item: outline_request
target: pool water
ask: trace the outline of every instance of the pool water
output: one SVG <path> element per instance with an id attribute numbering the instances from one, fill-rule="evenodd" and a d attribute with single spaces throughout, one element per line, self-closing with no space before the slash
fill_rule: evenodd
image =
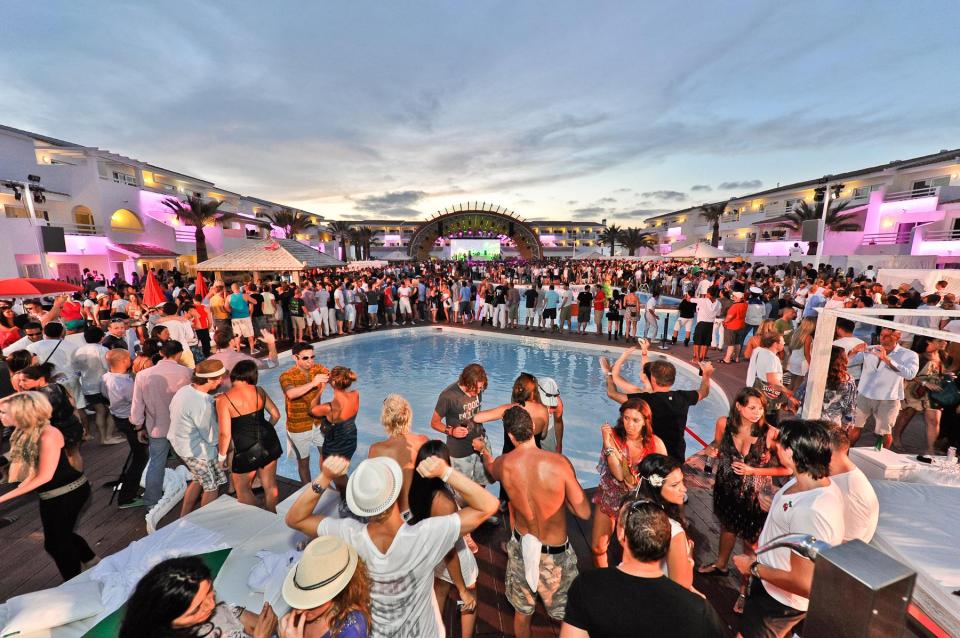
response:
<path id="1" fill-rule="evenodd" d="M 601 447 L 600 428 L 604 421 L 616 422 L 618 404 L 606 397 L 604 377 L 597 357 L 601 355 L 615 359 L 623 350 L 588 344 L 563 344 L 540 338 L 490 334 L 461 329 L 422 327 L 372 333 L 316 344 L 317 361 L 327 367 L 346 366 L 357 372 L 361 404 L 357 419 L 358 448 L 353 465 L 365 458 L 370 444 L 386 437 L 378 420 L 383 400 L 390 393 L 402 394 L 413 407 L 413 431 L 438 439 L 444 436 L 428 426 L 440 391 L 456 380 L 463 367 L 472 362 L 482 363 L 490 381 L 480 409 L 488 409 L 508 402 L 513 382 L 520 371 L 556 379 L 564 404 L 564 428 L 563 451 L 571 461 L 583 486 L 592 487 L 598 483 L 596 468 Z M 688 427 L 705 440 L 711 439 L 715 420 L 729 410 L 727 398 L 716 383 L 708 397 L 690 410 Z M 282 411 L 278 430 L 285 452 L 287 443 L 284 433 L 284 403 L 278 380 L 280 373 L 292 365 L 289 357 L 282 357 L 280 368 L 260 372 L 260 383 Z M 671 359 L 678 367 L 676 389 L 698 389 L 700 380 L 691 365 Z M 494 452 L 498 454 L 504 437 L 501 421 L 485 424 Z M 282 476 L 297 479 L 296 462 L 285 454 L 277 467 Z M 637 379 L 639 358 L 623 366 L 626 379 Z M 701 446 L 687 434 L 688 455 L 697 451 Z M 311 464 L 312 476 L 318 472 L 318 453 L 314 451 Z M 323 399 L 329 400 L 333 393 L 328 388 Z"/>

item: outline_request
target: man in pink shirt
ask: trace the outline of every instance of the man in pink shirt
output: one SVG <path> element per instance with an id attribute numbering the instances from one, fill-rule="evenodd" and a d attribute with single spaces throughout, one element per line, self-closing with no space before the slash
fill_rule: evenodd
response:
<path id="1" fill-rule="evenodd" d="M 145 485 L 144 503 L 148 511 L 162 498 L 164 472 L 170 447 L 167 435 L 170 425 L 170 404 L 176 391 L 191 382 L 192 371 L 179 362 L 184 349 L 180 342 L 172 339 L 164 343 L 161 349 L 163 359 L 155 365 L 140 372 L 135 377 L 129 422 L 137 426 L 143 425 L 148 435 L 149 455 Z"/>

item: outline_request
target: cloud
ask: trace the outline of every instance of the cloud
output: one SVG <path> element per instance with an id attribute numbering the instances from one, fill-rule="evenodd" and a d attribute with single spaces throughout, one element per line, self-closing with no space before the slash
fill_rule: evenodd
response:
<path id="1" fill-rule="evenodd" d="M 594 216 L 606 213 L 608 209 L 601 207 L 586 207 L 573 210 L 573 214 L 578 217 L 583 217 Z"/>
<path id="2" fill-rule="evenodd" d="M 632 192 L 633 189 L 629 188 L 619 188 L 614 191 L 614 192 L 619 193 L 625 193 Z"/>
<path id="3" fill-rule="evenodd" d="M 599 201 L 599 203 L 606 204 L 610 204 L 618 202 L 615 198 L 611 197 L 604 197 L 597 201 Z"/>
<path id="4" fill-rule="evenodd" d="M 723 182 L 718 185 L 718 190 L 752 189 L 760 188 L 763 184 L 761 180 L 757 179 L 752 180 L 734 181 L 729 181 Z"/>
<path id="5" fill-rule="evenodd" d="M 425 214 L 421 211 L 406 207 L 396 207 L 378 211 L 377 214 L 385 217 L 401 219 L 409 219 L 413 220 L 422 218 Z"/>
<path id="6" fill-rule="evenodd" d="M 667 201 L 682 201 L 688 198 L 687 197 L 686 193 L 672 190 L 660 190 L 656 191 L 649 191 L 641 194 L 642 197 L 662 200 Z"/>
<path id="7" fill-rule="evenodd" d="M 409 206 L 417 203 L 426 197 L 427 193 L 423 191 L 408 190 L 390 192 L 379 195 L 366 196 L 356 201 L 355 208 L 362 210 L 381 212 L 391 209 L 395 209 Z"/>
<path id="8" fill-rule="evenodd" d="M 614 220 L 625 219 L 637 220 L 646 218 L 652 216 L 663 214 L 670 211 L 667 209 L 634 209 L 626 211 L 614 213 L 613 218 Z"/>
<path id="9" fill-rule="evenodd" d="M 698 184 L 694 185 L 690 188 L 691 192 L 708 192 L 712 190 L 711 186 L 704 184 Z"/>

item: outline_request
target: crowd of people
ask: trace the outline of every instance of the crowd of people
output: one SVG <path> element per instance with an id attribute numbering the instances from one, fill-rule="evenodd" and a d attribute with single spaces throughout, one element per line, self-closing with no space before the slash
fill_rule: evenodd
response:
<path id="1" fill-rule="evenodd" d="M 871 421 L 879 445 L 897 448 L 914 415 L 922 415 L 927 452 L 954 436 L 960 395 L 952 378 L 960 359 L 946 341 L 837 320 L 820 420 L 799 420 L 820 308 L 955 308 L 955 297 L 941 281 L 934 290 L 883 289 L 871 273 L 717 261 L 428 262 L 354 271 L 344 269 L 302 273 L 298 281 L 214 282 L 205 296 L 178 273 L 157 272 L 166 299 L 150 308 L 143 303 L 141 284 L 84 273 L 84 293 L 6 302 L 0 313 L 5 372 L 0 373 L 0 416 L 10 441 L 5 470 L 16 487 L 0 495 L 0 503 L 37 492 L 46 548 L 65 580 L 92 566 L 98 558 L 74 527 L 92 491 L 84 475 L 83 444 L 128 444 L 131 458 L 118 489 L 118 508 L 151 508 L 160 501 L 170 456 L 187 466 L 191 479 L 180 508 L 182 517 L 228 489 L 243 503 L 277 509 L 277 461 L 283 449 L 276 427 L 283 415 L 286 446 L 295 457 L 303 490 L 285 516 L 287 524 L 312 539 L 284 582 L 283 598 L 292 611 L 279 619 L 268 606 L 253 613 L 217 601 L 209 571 L 193 558 L 164 561 L 143 577 L 128 605 L 121 636 L 204 635 L 214 630 L 225 636 L 442 636 L 446 633 L 437 603 L 457 599 L 461 635 L 472 636 L 477 610 L 478 565 L 471 533 L 480 526 L 507 522 L 505 594 L 514 610 L 514 635 L 528 636 L 538 599 L 565 637 L 628 635 L 648 622 L 665 628 L 662 635 L 719 636 L 728 633 L 712 604 L 694 588 L 694 578 L 740 573 L 739 629 L 744 636 L 787 636 L 807 611 L 813 564 L 783 548 L 755 556 L 754 549 L 782 533 L 806 533 L 831 543 L 872 537 L 879 507 L 868 481 L 845 454 Z M 385 435 L 353 469 L 362 379 L 338 362 L 319 362 L 311 342 L 391 325 L 412 323 L 487 324 L 501 330 L 588 331 L 632 344 L 615 362 L 601 358 L 606 396 L 620 406 L 613 423 L 571 425 L 597 428 L 599 487 L 588 499 L 563 451 L 563 390 L 553 378 L 519 374 L 508 404 L 482 409 L 488 379 L 482 363 L 469 364 L 438 396 L 428 433 L 413 432 L 411 406 L 399 393 L 387 396 L 380 415 Z M 748 360 L 745 382 L 726 415 L 718 415 L 706 470 L 714 475 L 714 511 L 721 524 L 718 554 L 698 565 L 684 512 L 687 410 L 709 394 L 715 367 Z M 676 367 L 664 359 L 649 361 L 648 349 L 667 305 L 675 316 L 671 340 L 694 344 L 690 355 L 703 377 L 697 390 L 675 390 Z M 567 533 L 567 514 L 592 522 L 593 570 L 581 572 Z M 290 366 L 280 374 L 281 407 L 258 385 L 260 369 L 278 367 L 277 340 L 290 342 Z M 960 333 L 960 321 L 921 315 L 912 324 Z M 491 450 L 485 427 L 499 420 L 506 434 L 499 455 Z M 327 490 L 337 495 L 337 517 L 314 513 Z M 638 357 L 642 373 L 633 381 L 624 377 L 623 365 Z M 320 473 L 311 474 L 310 453 L 319 449 Z M 484 487 L 499 482 L 500 499 Z"/>

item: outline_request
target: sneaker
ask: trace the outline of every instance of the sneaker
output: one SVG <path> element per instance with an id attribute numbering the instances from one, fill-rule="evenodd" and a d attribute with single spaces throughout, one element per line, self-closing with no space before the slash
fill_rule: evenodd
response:
<path id="1" fill-rule="evenodd" d="M 118 508 L 122 510 L 125 509 L 135 508 L 144 506 L 144 502 L 142 498 L 136 498 L 127 502 L 118 504 Z"/>

